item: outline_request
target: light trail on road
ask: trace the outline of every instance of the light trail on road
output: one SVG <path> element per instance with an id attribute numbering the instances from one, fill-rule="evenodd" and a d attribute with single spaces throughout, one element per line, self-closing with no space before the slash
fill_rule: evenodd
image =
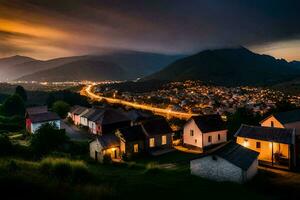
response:
<path id="1" fill-rule="evenodd" d="M 93 85 L 94 87 L 95 85 L 94 84 L 90 84 L 82 89 L 81 94 L 86 96 L 94 100 L 99 101 L 104 100 L 112 104 L 120 104 L 122 105 L 144 110 L 151 111 L 158 114 L 163 114 L 167 116 L 170 116 L 178 118 L 187 119 L 188 119 L 193 116 L 195 116 L 198 114 L 185 113 L 183 112 L 173 111 L 169 109 L 167 109 L 159 108 L 148 105 L 141 104 L 127 101 L 120 99 L 105 97 L 98 95 L 92 92 Z"/>

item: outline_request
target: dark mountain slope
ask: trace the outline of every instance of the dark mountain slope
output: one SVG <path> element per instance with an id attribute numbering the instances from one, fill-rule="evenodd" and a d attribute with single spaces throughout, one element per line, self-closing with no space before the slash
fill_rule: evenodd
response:
<path id="1" fill-rule="evenodd" d="M 231 49 L 208 50 L 176 61 L 162 70 L 143 79 L 144 80 L 200 80 L 211 83 L 230 86 L 241 85 L 268 85 L 292 79 L 300 75 L 300 70 L 290 63 L 284 60 L 279 60 L 267 55 L 260 55 L 252 52 L 245 48 L 237 48 Z"/>

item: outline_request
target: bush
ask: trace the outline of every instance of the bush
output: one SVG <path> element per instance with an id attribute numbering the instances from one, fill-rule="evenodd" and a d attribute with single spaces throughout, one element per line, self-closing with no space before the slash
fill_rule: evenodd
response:
<path id="1" fill-rule="evenodd" d="M 30 143 L 31 148 L 32 148 L 36 155 L 41 155 L 49 153 L 53 151 L 58 150 L 65 144 L 67 143 L 68 139 L 68 138 L 65 133 L 65 130 L 58 130 L 54 125 L 47 123 L 48 124 L 43 124 L 32 136 Z"/>
<path id="2" fill-rule="evenodd" d="M 5 100 L 2 106 L 2 111 L 5 116 L 12 116 L 16 115 L 20 116 L 24 116 L 25 112 L 25 107 L 24 102 L 21 97 L 17 94 L 13 94 L 15 95 L 12 95 Z"/>
<path id="3" fill-rule="evenodd" d="M 10 160 L 8 164 L 7 163 L 7 168 L 9 172 L 15 172 L 20 169 L 20 168 L 14 160 Z"/>
<path id="4" fill-rule="evenodd" d="M 40 168 L 41 172 L 50 176 L 53 176 L 61 180 L 68 180 L 75 182 L 83 182 L 89 180 L 90 176 L 90 173 L 86 165 L 83 161 L 76 161 L 64 158 L 55 158 L 49 157 L 47 158 L 46 158 L 41 161 Z"/>

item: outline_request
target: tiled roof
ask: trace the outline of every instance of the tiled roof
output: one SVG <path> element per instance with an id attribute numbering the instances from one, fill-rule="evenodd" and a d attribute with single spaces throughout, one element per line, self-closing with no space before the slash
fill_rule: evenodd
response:
<path id="1" fill-rule="evenodd" d="M 97 138 L 99 142 L 102 146 L 103 148 L 108 149 L 106 148 L 111 148 L 120 146 L 120 141 L 118 137 L 116 135 L 112 134 L 104 134 L 106 135 L 102 135 Z"/>
<path id="2" fill-rule="evenodd" d="M 51 121 L 60 120 L 60 118 L 56 113 L 50 112 L 44 112 L 46 113 L 41 113 L 29 115 L 29 117 L 32 123 L 46 122 Z"/>
<path id="3" fill-rule="evenodd" d="M 270 141 L 275 142 L 287 144 L 294 144 L 295 142 L 295 130 L 293 129 L 282 128 L 266 127 L 257 126 L 241 125 L 241 126 L 237 132 L 236 131 L 235 137 L 241 137 L 266 141 Z"/>
<path id="4" fill-rule="evenodd" d="M 225 124 L 223 120 L 222 120 L 220 115 L 213 114 L 215 115 L 205 115 L 195 116 L 191 118 L 195 121 L 195 122 L 202 133 L 214 132 L 215 131 L 225 130 Z"/>
<path id="5" fill-rule="evenodd" d="M 129 142 L 127 141 L 134 141 L 141 140 L 145 139 L 145 134 L 141 125 L 136 125 L 138 126 L 135 126 L 119 129 L 120 134 L 121 132 L 121 136 L 125 141 Z"/>
<path id="6" fill-rule="evenodd" d="M 163 118 L 161 119 L 155 119 L 147 121 L 143 124 L 143 126 L 145 130 L 148 135 L 157 135 L 168 134 L 173 133 L 173 132 L 167 121 Z"/>
<path id="7" fill-rule="evenodd" d="M 247 170 L 257 158 L 259 154 L 259 153 L 250 149 L 244 147 L 234 142 L 229 142 L 229 143 L 225 145 L 211 154 L 216 155 L 224 159 L 238 167 L 244 170 Z"/>

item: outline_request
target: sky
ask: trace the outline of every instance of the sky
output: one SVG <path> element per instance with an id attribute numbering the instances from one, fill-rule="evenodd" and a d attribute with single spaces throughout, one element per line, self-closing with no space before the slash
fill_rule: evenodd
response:
<path id="1" fill-rule="evenodd" d="M 295 0 L 0 0 L 0 58 L 17 54 L 42 59 L 89 54 L 100 54 L 107 50 L 124 49 L 169 54 L 191 54 L 202 50 L 238 46 L 244 46 L 258 53 L 271 55 L 289 60 L 300 60 L 300 0 Z"/>

